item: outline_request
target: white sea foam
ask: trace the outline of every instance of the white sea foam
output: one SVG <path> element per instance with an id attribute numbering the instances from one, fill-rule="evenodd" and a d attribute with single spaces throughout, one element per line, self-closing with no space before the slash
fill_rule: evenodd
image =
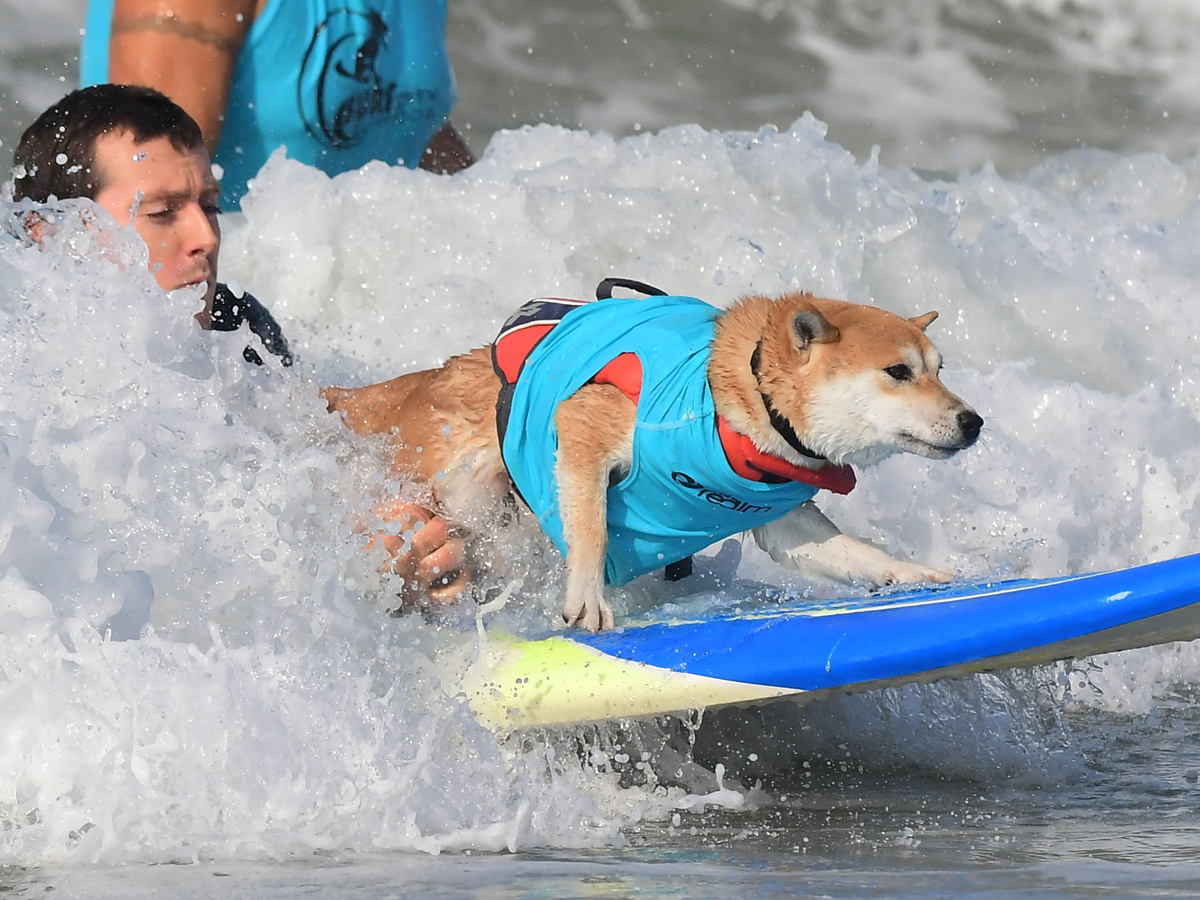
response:
<path id="1" fill-rule="evenodd" d="M 982 444 L 948 463 L 900 457 L 862 474 L 855 494 L 823 504 L 838 524 L 894 550 L 977 574 L 1043 576 L 1123 566 L 1200 549 L 1194 507 L 1200 463 L 1195 242 L 1200 238 L 1196 161 L 1083 152 L 1051 159 L 1020 183 L 984 169 L 939 182 L 851 157 L 810 117 L 786 131 L 720 134 L 689 126 L 623 140 L 545 126 L 498 134 L 481 163 L 451 179 L 377 165 L 333 179 L 279 157 L 268 164 L 239 218 L 227 220 L 222 272 L 269 304 L 300 353 L 295 368 L 247 366 L 241 355 L 250 335 L 203 333 L 193 323 L 194 294 L 163 295 L 145 269 L 144 247 L 104 218 L 85 226 L 77 203 L 49 213 L 58 229 L 43 251 L 7 238 L 0 251 L 0 861 L 14 863 L 283 857 L 315 851 L 586 846 L 611 842 L 619 826 L 717 788 L 685 780 L 667 797 L 644 766 L 641 786 L 620 787 L 610 739 L 591 730 L 502 742 L 476 724 L 454 692 L 475 624 L 387 617 L 389 592 L 352 529 L 382 484 L 380 447 L 356 438 L 324 412 L 317 386 L 378 381 L 486 341 L 508 312 L 533 295 L 589 296 L 599 278 L 618 273 L 726 305 L 742 292 L 798 289 L 875 303 L 908 315 L 939 309 L 931 334 L 947 354 L 946 380 L 987 418 Z M 1087 689 L 1056 694 L 1056 674 L 915 688 L 814 708 L 822 748 L 840 740 L 881 765 L 914 763 L 975 779 L 1030 775 L 1065 746 L 1062 722 L 1035 709 L 1071 700 L 1102 710 L 1145 712 L 1163 692 L 1200 680 L 1195 651 L 1187 646 L 1120 655 Z M 548 626 L 554 598 L 552 589 L 520 593 L 508 606 Z M 799 585 L 747 546 L 741 575 Z M 763 766 L 784 746 L 752 746 Z M 1060 775 L 1081 764 L 1063 751 Z"/>

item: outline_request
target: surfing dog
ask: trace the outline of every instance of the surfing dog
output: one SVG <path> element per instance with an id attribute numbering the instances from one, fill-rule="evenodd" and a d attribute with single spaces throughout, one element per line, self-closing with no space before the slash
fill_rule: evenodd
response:
<path id="1" fill-rule="evenodd" d="M 613 614 L 601 588 L 665 566 L 676 574 L 690 567 L 690 554 L 730 535 L 749 530 L 772 559 L 791 568 L 866 586 L 951 580 L 946 570 L 901 560 L 841 532 L 811 501 L 820 488 L 846 494 L 856 483 L 852 466 L 872 464 L 900 451 L 944 459 L 976 443 L 984 419 L 940 383 L 941 355 L 924 333 L 938 313 L 906 318 L 872 307 L 792 292 L 776 298 L 745 296 L 723 312 L 695 298 L 669 296 L 639 283 L 609 278 L 599 288 L 597 302 L 553 299 L 532 300 L 510 319 L 494 344 L 449 359 L 443 366 L 357 389 L 327 388 L 325 399 L 356 433 L 395 435 L 395 471 L 432 484 L 435 499 L 452 519 L 516 493 L 567 559 L 565 622 L 595 631 L 613 626 Z M 614 284 L 657 295 L 644 299 L 611 297 Z"/>

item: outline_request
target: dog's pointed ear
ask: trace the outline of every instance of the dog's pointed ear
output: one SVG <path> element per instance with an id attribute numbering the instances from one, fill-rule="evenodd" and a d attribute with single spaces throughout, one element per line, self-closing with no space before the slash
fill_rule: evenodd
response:
<path id="1" fill-rule="evenodd" d="M 819 312 L 814 308 L 805 308 L 797 311 L 794 315 L 792 321 L 792 328 L 797 347 L 802 350 L 812 343 L 832 343 L 837 341 L 840 335 L 839 330 L 834 326 Z"/>
<path id="2" fill-rule="evenodd" d="M 938 312 L 932 311 L 922 315 L 909 318 L 910 322 L 923 331 L 934 321 L 938 318 Z"/>

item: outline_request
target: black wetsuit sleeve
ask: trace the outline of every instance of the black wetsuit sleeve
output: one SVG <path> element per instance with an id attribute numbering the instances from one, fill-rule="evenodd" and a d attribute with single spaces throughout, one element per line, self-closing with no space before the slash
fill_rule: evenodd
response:
<path id="1" fill-rule="evenodd" d="M 269 311 L 256 298 L 249 294 L 245 294 L 243 300 L 246 304 L 246 317 L 251 329 L 262 341 L 267 351 L 279 358 L 283 366 L 291 366 L 293 359 L 280 327 Z M 252 348 L 246 347 L 247 351 L 253 352 Z"/>
<path id="2" fill-rule="evenodd" d="M 236 331 L 244 323 L 248 324 L 251 331 L 259 337 L 267 351 L 278 358 L 284 366 L 291 366 L 293 359 L 280 327 L 266 307 L 251 294 L 245 292 L 239 299 L 225 285 L 218 283 L 213 302 L 211 328 L 218 331 Z M 246 361 L 262 366 L 262 359 L 253 347 L 247 346 L 242 353 Z"/>

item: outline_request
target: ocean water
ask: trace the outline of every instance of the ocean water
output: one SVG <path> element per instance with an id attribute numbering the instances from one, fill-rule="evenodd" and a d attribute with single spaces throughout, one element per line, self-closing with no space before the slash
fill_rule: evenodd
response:
<path id="1" fill-rule="evenodd" d="M 138 239 L 78 201 L 40 211 L 55 227 L 43 249 L 21 240 L 24 207 L 0 200 L 0 890 L 11 896 L 500 897 L 1191 897 L 1200 893 L 1200 651 L 1178 644 L 1066 664 L 827 700 L 499 737 L 477 724 L 456 692 L 476 625 L 470 607 L 436 618 L 388 616 L 395 593 L 356 534 L 380 494 L 408 489 L 381 476 L 383 451 L 323 412 L 318 387 L 379 381 L 487 341 L 512 309 L 536 294 L 588 297 L 599 279 L 617 273 L 726 305 L 743 292 L 803 289 L 912 314 L 939 310 L 930 334 L 946 355 L 945 381 L 988 420 L 979 446 L 945 463 L 902 456 L 860 473 L 859 489 L 822 507 L 844 530 L 970 576 L 1039 577 L 1121 567 L 1200 551 L 1200 397 L 1197 393 L 1200 183 L 1188 60 L 1199 28 L 1187 3 L 745 3 L 649 4 L 625 0 L 569 15 L 553 3 L 452 3 L 462 122 L 482 161 L 451 179 L 375 165 L 333 180 L 279 156 L 266 166 L 239 215 L 226 218 L 222 273 L 270 305 L 299 354 L 295 368 L 245 365 L 246 334 L 200 333 L 191 318 L 197 296 L 158 290 Z M 82 6 L 4 4 L 0 100 L 5 151 L 35 110 L 64 91 Z M 552 623 L 562 571 L 536 540 L 520 549 L 526 582 L 502 617 L 533 628 Z M 733 594 L 764 582 L 838 595 L 777 569 L 750 545 L 732 544 L 722 565 L 739 560 Z"/>

